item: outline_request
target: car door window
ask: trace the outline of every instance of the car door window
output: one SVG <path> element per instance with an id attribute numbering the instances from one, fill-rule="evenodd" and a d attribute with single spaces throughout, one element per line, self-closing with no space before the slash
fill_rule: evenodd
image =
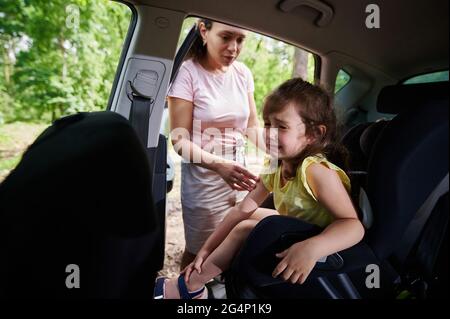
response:
<path id="1" fill-rule="evenodd" d="M 337 75 L 336 80 L 335 88 L 334 92 L 336 93 L 339 91 L 350 82 L 351 78 L 350 74 L 345 71 L 342 69 L 340 69 Z"/>
<path id="2" fill-rule="evenodd" d="M 449 71 L 447 70 L 448 71 L 443 71 L 424 74 L 412 77 L 403 82 L 403 84 L 407 84 L 428 83 L 445 81 L 449 81 Z"/>
<path id="3" fill-rule="evenodd" d="M 122 49 L 127 36 L 127 31 L 134 18 L 132 10 L 122 3 L 105 0 L 94 1 L 72 0 L 34 1 L 3 1 L 0 10 L 0 97 L 0 181 L 18 164 L 23 152 L 39 133 L 53 121 L 63 116 L 79 112 L 106 110 Z"/>

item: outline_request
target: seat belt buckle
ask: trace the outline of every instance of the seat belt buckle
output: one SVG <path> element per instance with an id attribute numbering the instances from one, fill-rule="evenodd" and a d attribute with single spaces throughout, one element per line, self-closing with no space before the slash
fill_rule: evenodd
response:
<path id="1" fill-rule="evenodd" d="M 133 81 L 128 80 L 126 87 L 126 93 L 129 100 L 132 101 L 137 96 L 150 100 L 151 105 L 154 101 L 154 98 L 156 91 L 158 79 L 158 75 L 155 71 L 147 70 L 139 70 L 136 74 Z"/>

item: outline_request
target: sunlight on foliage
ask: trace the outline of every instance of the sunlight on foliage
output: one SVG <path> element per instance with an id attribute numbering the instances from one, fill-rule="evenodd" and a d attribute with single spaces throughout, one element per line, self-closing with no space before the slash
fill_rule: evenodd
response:
<path id="1" fill-rule="evenodd" d="M 5 17 L 0 20 L 0 64 L 3 70 L 0 74 L 0 123 L 18 121 L 49 122 L 61 116 L 81 111 L 105 110 L 123 44 L 131 17 L 131 10 L 126 6 L 116 2 L 104 0 L 19 0 L 15 1 L 0 0 L 0 14 Z"/>

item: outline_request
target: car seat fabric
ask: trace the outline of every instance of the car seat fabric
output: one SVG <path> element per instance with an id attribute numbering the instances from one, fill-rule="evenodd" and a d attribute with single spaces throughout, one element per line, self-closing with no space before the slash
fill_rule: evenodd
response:
<path id="1" fill-rule="evenodd" d="M 448 250 L 442 250 L 443 245 L 445 245 L 445 238 L 448 237 L 448 221 L 449 217 L 448 200 L 448 193 L 441 197 L 435 207 L 432 214 L 426 224 L 421 235 L 420 241 L 418 241 L 414 250 L 415 253 L 410 256 L 407 262 L 412 269 L 418 273 L 423 274 L 428 280 L 434 280 L 436 275 L 436 268 L 440 266 L 436 264 L 441 256 L 438 255 L 446 251 L 447 255 L 447 259 L 441 261 L 448 263 Z M 448 273 L 438 272 L 439 276 L 447 276 L 447 282 L 448 280 Z"/>
<path id="2" fill-rule="evenodd" d="M 410 221 L 428 196 L 448 172 L 448 95 L 446 99 L 436 99 L 430 98 L 429 102 L 410 105 L 408 110 L 396 116 L 384 129 L 377 141 L 368 166 L 368 186 L 367 193 L 373 210 L 376 215 L 369 236 L 369 242 L 375 253 L 381 259 L 388 257 L 396 248 L 392 243 L 398 242 Z"/>
<path id="3" fill-rule="evenodd" d="M 388 121 L 383 120 L 376 122 L 370 124 L 362 133 L 359 140 L 361 150 L 365 156 L 365 160 L 364 169 L 367 170 L 367 166 L 369 158 L 370 158 L 371 152 L 376 141 L 380 135 L 385 126 L 387 125 Z"/>
<path id="4" fill-rule="evenodd" d="M 349 167 L 351 171 L 366 171 L 367 160 L 366 156 L 363 152 L 361 148 L 360 138 L 363 133 L 372 123 L 368 122 L 369 123 L 362 123 L 357 125 L 353 127 L 343 136 L 342 140 L 342 144 L 346 147 L 349 152 L 350 156 L 349 161 Z"/>
<path id="5" fill-rule="evenodd" d="M 153 278 L 157 270 L 153 264 L 152 250 L 158 241 L 154 236 L 157 226 L 152 198 L 151 175 L 145 151 L 129 122 L 120 115 L 112 112 L 78 113 L 58 120 L 41 134 L 24 154 L 21 161 L 0 186 L 0 235 L 3 260 L 0 266 L 0 295 L 8 297 L 57 298 L 112 298 L 151 295 Z M 80 288 L 68 289 L 65 283 L 68 275 L 65 268 L 71 264 L 78 265 L 80 273 Z"/>
<path id="6" fill-rule="evenodd" d="M 231 270 L 227 274 L 227 295 L 252 298 L 300 298 L 304 299 L 315 298 L 331 298 L 326 288 L 322 286 L 321 281 L 325 278 L 330 281 L 331 287 L 335 286 L 342 291 L 341 283 L 336 283 L 338 274 L 347 273 L 352 274 L 352 277 L 366 278 L 365 265 L 370 264 L 379 264 L 378 260 L 369 247 L 363 241 L 350 249 L 340 252 L 338 256 L 330 255 L 325 262 L 318 262 L 305 283 L 301 285 L 284 282 L 281 278 L 272 278 L 271 273 L 281 259 L 275 257 L 275 253 L 279 252 L 289 247 L 296 242 L 306 239 L 321 232 L 320 228 L 316 226 L 291 217 L 274 215 L 263 219 L 254 229 L 249 236 L 250 240 L 246 242 L 233 262 Z M 388 276 L 383 276 L 383 284 L 388 285 Z M 343 298 L 349 296 L 345 293 L 335 293 Z"/>

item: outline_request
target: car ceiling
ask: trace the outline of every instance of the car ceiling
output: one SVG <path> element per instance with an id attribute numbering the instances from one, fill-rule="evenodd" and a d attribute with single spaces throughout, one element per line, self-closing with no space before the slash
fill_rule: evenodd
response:
<path id="1" fill-rule="evenodd" d="M 298 7 L 286 13 L 279 9 L 280 0 L 223 0 L 219 1 L 203 0 L 137 0 L 129 2 L 183 12 L 187 14 L 207 17 L 248 28 L 302 47 L 322 56 L 330 54 L 345 56 L 347 61 L 350 59 L 377 69 L 395 79 L 400 79 L 410 75 L 448 68 L 448 49 L 449 29 L 448 0 L 419 1 L 403 0 L 346 0 L 329 0 L 325 1 L 333 8 L 334 15 L 330 24 L 324 27 L 317 27 L 314 22 L 318 16 L 318 12 L 305 6 Z M 380 7 L 380 29 L 366 29 L 365 20 L 370 13 L 366 13 L 366 6 L 373 3 Z"/>

